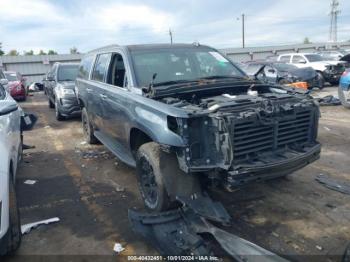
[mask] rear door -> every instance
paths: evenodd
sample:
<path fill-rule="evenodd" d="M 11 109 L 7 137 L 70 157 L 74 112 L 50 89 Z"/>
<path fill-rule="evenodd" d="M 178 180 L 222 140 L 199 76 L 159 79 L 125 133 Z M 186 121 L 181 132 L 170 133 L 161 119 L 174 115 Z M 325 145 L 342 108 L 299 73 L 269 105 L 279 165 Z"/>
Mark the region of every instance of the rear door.
<path fill-rule="evenodd" d="M 94 67 L 91 74 L 91 80 L 87 86 L 89 105 L 89 111 L 91 114 L 93 123 L 96 129 L 105 133 L 107 132 L 105 125 L 104 127 L 105 120 L 104 122 L 103 105 L 103 100 L 104 88 L 106 84 L 107 74 L 111 57 L 111 53 L 103 53 L 97 55 L 95 62 Z"/>

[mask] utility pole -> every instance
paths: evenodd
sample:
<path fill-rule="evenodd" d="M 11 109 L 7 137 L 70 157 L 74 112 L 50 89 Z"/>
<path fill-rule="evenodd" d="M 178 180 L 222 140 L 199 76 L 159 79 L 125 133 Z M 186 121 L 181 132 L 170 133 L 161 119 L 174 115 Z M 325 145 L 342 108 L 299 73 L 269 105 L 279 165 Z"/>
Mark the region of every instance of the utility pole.
<path fill-rule="evenodd" d="M 245 48 L 245 15 L 243 12 L 242 17 L 242 47 Z"/>
<path fill-rule="evenodd" d="M 169 28 L 169 29 L 170 43 L 173 44 L 173 34 L 171 28 Z"/>
<path fill-rule="evenodd" d="M 337 25 L 338 15 L 340 12 L 340 10 L 338 10 L 339 2 L 338 0 L 332 0 L 331 3 L 331 10 L 329 14 L 331 18 L 330 22 L 329 39 L 330 42 L 337 42 Z"/>

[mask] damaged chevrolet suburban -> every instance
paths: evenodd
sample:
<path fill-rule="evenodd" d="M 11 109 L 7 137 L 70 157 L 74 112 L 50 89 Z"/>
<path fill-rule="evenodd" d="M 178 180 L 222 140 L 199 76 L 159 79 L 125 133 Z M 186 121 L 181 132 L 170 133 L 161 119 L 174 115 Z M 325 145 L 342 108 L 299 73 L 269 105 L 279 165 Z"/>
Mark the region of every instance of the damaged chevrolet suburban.
<path fill-rule="evenodd" d="M 82 111 L 82 124 L 85 137 L 88 143 L 101 142 L 121 160 L 131 166 L 135 167 L 141 193 L 146 207 L 153 211 L 168 210 L 176 201 L 188 206 L 207 217 L 220 217 L 220 206 L 215 210 L 207 210 L 209 201 L 202 185 L 218 186 L 229 191 L 237 187 L 251 182 L 276 178 L 287 175 L 303 167 L 319 158 L 321 147 L 317 140 L 319 112 L 318 104 L 303 90 L 263 83 L 250 78 L 218 51 L 210 47 L 198 44 L 150 45 L 110 46 L 88 52 L 82 60 L 76 82 L 76 92 Z"/>

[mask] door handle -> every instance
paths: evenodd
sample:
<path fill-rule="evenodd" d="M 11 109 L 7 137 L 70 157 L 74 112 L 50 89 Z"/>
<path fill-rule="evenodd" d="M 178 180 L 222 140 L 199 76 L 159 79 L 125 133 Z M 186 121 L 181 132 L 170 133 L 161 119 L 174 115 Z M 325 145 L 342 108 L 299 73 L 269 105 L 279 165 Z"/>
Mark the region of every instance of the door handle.
<path fill-rule="evenodd" d="M 103 94 L 102 94 L 100 94 L 101 99 L 105 100 L 109 98 L 105 95 Z"/>

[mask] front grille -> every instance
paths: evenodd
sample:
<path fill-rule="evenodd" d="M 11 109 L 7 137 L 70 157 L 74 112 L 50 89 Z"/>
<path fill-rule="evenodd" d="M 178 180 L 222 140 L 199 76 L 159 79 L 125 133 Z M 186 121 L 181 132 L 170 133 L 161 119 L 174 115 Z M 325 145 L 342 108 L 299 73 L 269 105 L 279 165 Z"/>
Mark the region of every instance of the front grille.
<path fill-rule="evenodd" d="M 302 144 L 309 141 L 311 129 L 310 127 L 312 119 L 312 111 L 302 111 L 296 113 L 295 117 L 288 117 L 288 119 L 283 119 L 274 121 L 269 124 L 263 124 L 259 121 L 255 120 L 247 120 L 234 124 L 232 136 L 233 140 L 233 146 L 234 158 L 235 160 L 243 159 L 256 154 L 268 151 L 272 151 L 294 145 L 298 144 Z"/>

